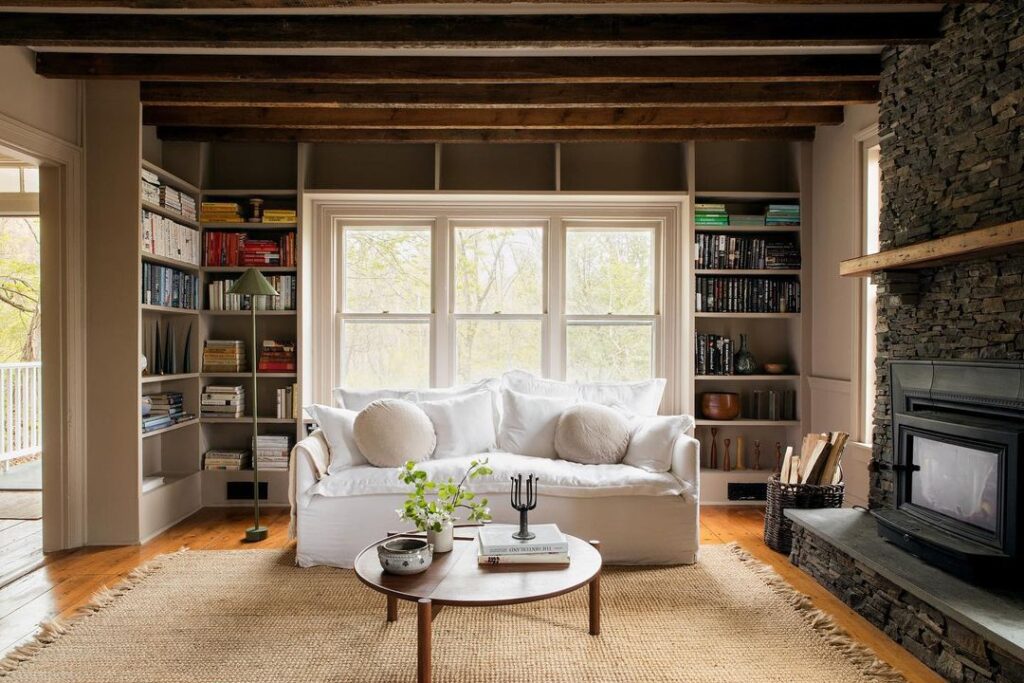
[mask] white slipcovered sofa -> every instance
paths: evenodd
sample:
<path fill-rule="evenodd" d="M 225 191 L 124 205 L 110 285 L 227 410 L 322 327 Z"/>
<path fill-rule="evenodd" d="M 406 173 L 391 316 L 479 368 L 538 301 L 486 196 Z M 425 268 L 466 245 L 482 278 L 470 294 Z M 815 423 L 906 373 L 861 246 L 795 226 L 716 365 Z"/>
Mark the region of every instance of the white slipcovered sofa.
<path fill-rule="evenodd" d="M 472 480 L 472 491 L 489 498 L 495 523 L 517 523 L 519 514 L 509 505 L 510 476 L 536 474 L 540 481 L 539 505 L 529 516 L 534 522 L 555 523 L 565 532 L 581 538 L 599 540 L 607 564 L 688 564 L 696 562 L 699 544 L 699 444 L 692 436 L 692 419 L 662 452 L 667 471 L 649 471 L 627 464 L 581 464 L 556 458 L 537 457 L 498 450 L 500 436 L 495 451 L 424 460 L 418 464 L 433 480 L 460 479 L 473 459 L 488 458 L 493 474 Z M 395 512 L 401 508 L 409 488 L 399 480 L 397 467 L 379 467 L 366 463 L 331 467 L 331 450 L 325 432 L 319 428 L 293 448 L 290 487 L 293 535 L 297 540 L 297 563 L 301 566 L 327 565 L 350 568 L 358 552 L 390 531 L 408 529 Z"/>

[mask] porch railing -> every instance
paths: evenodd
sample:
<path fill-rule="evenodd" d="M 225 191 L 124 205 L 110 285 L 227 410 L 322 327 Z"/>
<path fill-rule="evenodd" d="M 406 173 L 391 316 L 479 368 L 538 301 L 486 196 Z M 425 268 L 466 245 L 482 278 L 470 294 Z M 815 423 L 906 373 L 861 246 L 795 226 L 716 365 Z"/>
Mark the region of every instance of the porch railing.
<path fill-rule="evenodd" d="M 36 362 L 0 364 L 0 470 L 5 472 L 11 459 L 41 452 L 41 422 L 42 416 L 41 393 L 41 362 Z"/>

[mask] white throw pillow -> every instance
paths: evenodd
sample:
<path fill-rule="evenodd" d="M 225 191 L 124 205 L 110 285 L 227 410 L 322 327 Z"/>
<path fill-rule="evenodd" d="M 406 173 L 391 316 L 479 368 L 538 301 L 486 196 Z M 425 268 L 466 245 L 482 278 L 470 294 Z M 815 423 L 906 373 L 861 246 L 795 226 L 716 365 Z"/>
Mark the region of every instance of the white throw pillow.
<path fill-rule="evenodd" d="M 666 472 L 671 469 L 672 449 L 677 439 L 691 430 L 694 426 L 694 419 L 688 415 L 674 415 L 670 416 L 638 416 L 634 418 L 630 440 L 622 463 L 655 473 Z"/>
<path fill-rule="evenodd" d="M 495 446 L 496 436 L 493 418 L 493 403 L 491 391 L 478 391 L 470 394 L 455 396 L 440 400 L 422 401 L 417 404 L 432 422 L 436 437 L 436 446 L 432 457 L 438 459 L 485 453 Z"/>
<path fill-rule="evenodd" d="M 323 432 L 328 444 L 330 452 L 330 462 L 328 468 L 328 474 L 334 474 L 343 469 L 354 466 L 367 464 L 367 460 L 358 449 L 354 438 L 353 427 L 357 412 L 318 404 L 311 406 L 308 410 Z"/>
<path fill-rule="evenodd" d="M 576 403 L 576 399 L 530 395 L 524 394 L 508 389 L 502 389 L 503 413 L 498 442 L 499 448 L 507 452 L 524 455 L 547 458 L 555 458 L 554 439 L 558 419 L 563 411 Z"/>
<path fill-rule="evenodd" d="M 617 464 L 622 461 L 630 440 L 630 424 L 626 416 L 619 411 L 596 403 L 582 403 L 570 407 L 563 411 L 557 422 L 554 445 L 558 456 L 564 460 L 584 464 Z"/>
<path fill-rule="evenodd" d="M 499 379 L 489 378 L 470 384 L 446 388 L 353 390 L 340 387 L 332 389 L 332 396 L 336 405 L 340 407 L 358 411 L 363 409 L 375 400 L 386 399 L 404 399 L 418 403 L 424 401 L 440 400 L 454 396 L 480 392 L 485 390 L 491 392 L 494 412 L 494 427 L 496 431 L 500 422 Z"/>
<path fill-rule="evenodd" d="M 579 384 L 580 394 L 580 400 L 608 406 L 620 406 L 637 415 L 657 415 L 659 410 L 666 384 L 666 380 L 662 378 L 633 382 L 596 382 Z"/>
<path fill-rule="evenodd" d="M 417 390 L 404 398 L 419 403 L 430 401 L 442 400 L 458 396 L 463 396 L 485 392 L 490 400 L 492 408 L 493 430 L 496 434 L 500 424 L 501 411 L 499 390 L 500 384 L 499 380 L 492 378 L 487 378 L 474 383 L 448 388 L 440 388 Z"/>
<path fill-rule="evenodd" d="M 349 410 L 360 411 L 376 400 L 387 399 L 410 399 L 415 390 L 408 389 L 385 389 L 363 390 L 352 390 L 339 387 L 332 390 L 332 396 L 336 405 Z"/>
<path fill-rule="evenodd" d="M 502 375 L 502 387 L 523 394 L 538 396 L 569 398 L 577 398 L 579 394 L 577 384 L 542 378 L 522 370 L 512 370 Z"/>
<path fill-rule="evenodd" d="M 410 401 L 399 399 L 381 399 L 371 403 L 356 416 L 353 428 L 356 445 L 370 463 L 378 467 L 398 467 L 410 460 L 416 462 L 428 459 L 435 449 L 436 439 L 432 423 L 422 409 Z"/>

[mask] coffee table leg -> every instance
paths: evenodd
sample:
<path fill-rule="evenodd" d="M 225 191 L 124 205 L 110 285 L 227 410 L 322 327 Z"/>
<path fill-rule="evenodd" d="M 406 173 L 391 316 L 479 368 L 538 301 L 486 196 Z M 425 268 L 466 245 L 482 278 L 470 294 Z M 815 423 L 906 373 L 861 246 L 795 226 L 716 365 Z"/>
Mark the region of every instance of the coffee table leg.
<path fill-rule="evenodd" d="M 417 683 L 431 683 L 431 644 L 433 611 L 430 599 L 419 599 L 417 606 L 417 634 L 418 638 L 417 649 Z"/>
<path fill-rule="evenodd" d="M 590 634 L 595 636 L 600 635 L 600 571 L 589 584 L 589 630 Z M 592 539 L 590 542 L 595 549 L 600 549 L 600 542 Z"/>
<path fill-rule="evenodd" d="M 386 599 L 386 616 L 387 622 L 396 622 L 398 619 L 398 598 L 387 594 Z"/>

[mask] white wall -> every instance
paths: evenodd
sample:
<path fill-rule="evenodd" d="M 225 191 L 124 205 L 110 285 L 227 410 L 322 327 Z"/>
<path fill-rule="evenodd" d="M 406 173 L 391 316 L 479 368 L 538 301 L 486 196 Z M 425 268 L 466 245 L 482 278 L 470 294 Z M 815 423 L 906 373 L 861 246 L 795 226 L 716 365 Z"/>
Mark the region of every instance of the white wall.
<path fill-rule="evenodd" d="M 878 121 L 878 107 L 874 105 L 846 106 L 845 123 L 838 127 L 818 127 L 813 147 L 814 155 L 812 270 L 812 352 L 810 385 L 812 410 L 811 429 L 817 431 L 844 430 L 856 436 L 852 402 L 857 394 L 853 382 L 855 342 L 860 332 L 854 327 L 859 285 L 859 280 L 838 277 L 838 264 L 842 260 L 859 255 L 861 250 L 857 206 L 857 181 L 859 170 L 855 136 Z M 847 486 L 847 504 L 867 504 L 867 464 L 870 458 L 870 448 L 849 447 L 844 462 Z"/>
<path fill-rule="evenodd" d="M 19 47 L 0 47 L 0 114 L 75 145 L 80 145 L 82 141 L 81 124 L 80 85 L 78 81 L 46 79 L 35 75 L 34 54 L 30 50 Z"/>

